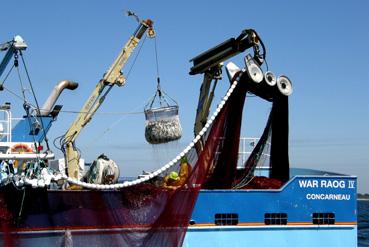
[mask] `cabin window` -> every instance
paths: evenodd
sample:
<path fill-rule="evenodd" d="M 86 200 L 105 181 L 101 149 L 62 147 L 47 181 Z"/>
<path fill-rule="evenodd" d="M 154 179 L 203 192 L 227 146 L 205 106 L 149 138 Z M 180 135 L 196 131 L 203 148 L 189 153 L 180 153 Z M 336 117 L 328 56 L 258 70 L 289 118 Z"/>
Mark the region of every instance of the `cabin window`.
<path fill-rule="evenodd" d="M 335 214 L 333 213 L 313 213 L 312 218 L 313 224 L 325 225 L 330 224 L 335 224 Z"/>
<path fill-rule="evenodd" d="M 288 217 L 286 213 L 265 213 L 264 217 L 264 221 L 265 225 L 287 225 L 288 219 Z"/>
<path fill-rule="evenodd" d="M 239 221 L 239 217 L 238 214 L 234 213 L 219 213 L 215 214 L 215 225 L 237 225 Z"/>

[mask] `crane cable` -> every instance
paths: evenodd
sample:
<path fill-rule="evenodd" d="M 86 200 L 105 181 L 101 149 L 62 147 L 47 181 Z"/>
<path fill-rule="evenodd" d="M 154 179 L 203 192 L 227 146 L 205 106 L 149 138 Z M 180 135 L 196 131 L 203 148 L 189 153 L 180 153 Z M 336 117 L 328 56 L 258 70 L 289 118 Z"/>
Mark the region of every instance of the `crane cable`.
<path fill-rule="evenodd" d="M 143 46 L 146 40 L 146 36 L 144 36 L 140 46 L 138 49 L 136 54 L 128 71 L 126 75 L 126 80 L 128 80 L 130 74 L 137 60 L 138 56 L 141 52 Z"/>
<path fill-rule="evenodd" d="M 21 86 L 21 90 L 23 98 L 23 106 L 26 112 L 27 117 L 27 121 L 29 125 L 30 131 L 32 128 L 32 126 L 30 120 L 30 111 L 29 113 L 30 106 L 27 102 L 25 94 L 25 88 L 23 85 L 22 79 L 20 73 L 18 59 L 18 55 L 16 52 L 14 55 L 14 66 L 16 69 L 19 81 Z M 22 214 L 23 210 L 25 195 L 26 197 L 26 192 L 25 188 L 22 188 L 23 191 L 21 203 L 18 214 L 18 218 L 20 218 Z M 33 136 L 33 141 L 36 148 L 36 152 L 39 153 L 39 151 L 36 140 L 34 134 Z M 39 164 L 40 161 L 39 156 L 36 157 L 36 158 Z M 13 184 L 14 186 L 14 182 L 13 180 Z M 25 66 L 24 62 L 23 65 Z M 18 187 L 16 186 L 15 186 L 13 187 Z M 20 53 L 21 55 L 21 50 Z"/>
<path fill-rule="evenodd" d="M 15 66 L 14 62 L 12 66 L 13 67 L 11 67 L 6 75 L 2 81 L 2 83 L 0 85 L 0 91 L 3 90 L 7 91 L 8 92 L 17 98 L 19 101 L 24 102 L 24 101 L 23 97 L 14 92 L 8 88 L 6 87 L 4 87 L 4 85 L 11 73 Z M 30 102 L 29 104 L 31 105 Z M 32 107 L 34 107 L 33 105 Z"/>
<path fill-rule="evenodd" d="M 182 152 L 181 152 L 174 158 L 169 162 L 160 168 L 153 172 L 140 178 L 136 179 L 132 181 L 126 181 L 121 183 L 106 185 L 88 183 L 77 180 L 67 176 L 63 175 L 62 178 L 66 180 L 70 183 L 81 186 L 85 188 L 97 190 L 120 189 L 140 184 L 150 180 L 155 177 L 168 171 L 172 167 L 179 162 L 180 162 L 181 158 L 188 154 L 189 152 L 199 141 L 207 132 L 209 128 L 211 128 L 213 122 L 221 111 L 224 106 L 234 91 L 238 83 L 238 81 L 243 72 L 241 72 L 239 76 L 235 78 L 231 86 L 221 101 L 218 105 L 217 108 L 199 133 L 188 146 L 184 148 Z"/>
<path fill-rule="evenodd" d="M 152 108 L 155 102 L 156 97 L 158 97 L 158 101 L 161 108 L 162 107 L 164 102 L 167 106 L 170 106 L 169 102 L 167 101 L 166 97 L 172 101 L 176 106 L 178 106 L 178 102 L 171 97 L 164 91 L 161 89 L 161 85 L 159 69 L 158 51 L 157 44 L 157 39 L 155 35 L 154 39 L 154 43 L 155 61 L 156 67 L 157 85 L 157 89 L 153 97 L 148 101 L 147 102 L 145 106 L 145 110 L 150 109 Z"/>
<path fill-rule="evenodd" d="M 36 104 L 36 118 L 38 114 L 39 116 L 40 114 L 40 108 L 38 102 L 33 86 L 25 61 L 23 55 L 23 54 L 20 50 L 20 56 L 25 70 L 29 85 L 30 86 L 33 97 Z M 47 148 L 46 152 L 50 150 L 50 146 L 49 145 L 48 140 L 44 126 L 42 119 L 43 118 L 40 118 L 40 122 L 42 130 L 44 137 L 45 143 Z M 37 150 L 38 152 L 38 149 Z"/>
<path fill-rule="evenodd" d="M 29 109 L 31 108 L 30 104 L 27 102 L 26 97 L 25 90 L 26 92 L 25 86 L 24 88 L 23 82 L 21 77 L 20 72 L 18 65 L 18 56 L 16 53 L 14 56 L 14 65 L 16 69 L 18 77 L 19 82 L 21 87 L 21 90 L 23 98 L 23 107 L 26 113 L 27 121 L 30 131 L 32 131 L 31 116 Z M 36 152 L 39 153 L 39 151 L 36 140 L 34 135 L 32 135 L 33 142 L 36 149 Z M 39 157 L 37 156 L 36 158 L 39 163 Z"/>
<path fill-rule="evenodd" d="M 101 132 L 101 134 L 96 137 L 91 141 L 88 143 L 86 148 L 88 149 L 89 148 L 100 139 L 114 127 L 119 123 L 128 115 L 136 115 L 141 114 L 144 112 L 139 112 L 135 109 L 138 109 L 138 107 L 136 107 L 133 112 L 123 113 L 116 113 L 115 114 L 124 115 L 116 121 L 114 122 Z M 131 65 L 126 75 L 126 80 L 128 80 L 133 68 L 135 65 L 139 55 L 141 53 L 142 49 L 143 46 L 146 40 L 147 36 L 144 36 L 140 45 L 138 48 L 137 53 L 136 53 Z M 69 113 L 77 113 L 88 114 L 88 111 L 87 113 L 83 112 L 75 112 L 69 111 Z M 105 113 L 106 114 L 113 114 L 115 113 Z M 100 114 L 104 114 L 104 113 L 100 113 Z M 66 112 L 68 111 L 63 111 Z"/>

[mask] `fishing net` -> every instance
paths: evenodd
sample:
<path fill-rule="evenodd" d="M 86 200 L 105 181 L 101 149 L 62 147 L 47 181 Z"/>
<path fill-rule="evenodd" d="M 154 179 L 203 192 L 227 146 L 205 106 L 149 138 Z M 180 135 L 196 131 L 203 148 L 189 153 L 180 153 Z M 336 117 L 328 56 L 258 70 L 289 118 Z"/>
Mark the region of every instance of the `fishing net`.
<path fill-rule="evenodd" d="M 272 108 L 262 135 L 258 142 L 252 151 L 249 157 L 246 161 L 242 170 L 237 172 L 236 176 L 233 182 L 233 189 L 279 189 L 283 184 L 289 180 L 289 167 L 288 144 L 288 98 L 278 94 L 274 96 Z M 255 176 L 254 173 L 256 167 L 261 167 L 265 161 L 267 152 L 269 155 L 269 161 L 270 173 L 269 177 L 259 176 Z"/>
<path fill-rule="evenodd" d="M 234 189 L 238 189 L 245 188 L 246 185 L 252 180 L 254 176 L 254 172 L 257 166 L 259 166 L 259 163 L 263 162 L 263 156 L 266 152 L 265 151 L 268 147 L 266 142 L 270 141 L 271 127 L 271 118 L 269 117 L 267 124 L 260 139 L 252 151 L 249 157 L 245 163 L 244 168 L 242 171 L 242 173 L 237 176 L 239 177 L 235 179 L 233 187 Z"/>
<path fill-rule="evenodd" d="M 254 163 L 248 165 L 244 175 L 237 177 L 237 160 L 239 144 L 240 131 L 243 107 L 247 90 L 247 83 L 239 83 L 203 137 L 203 144 L 200 151 L 195 145 L 189 151 L 185 157 L 169 167 L 164 167 L 159 176 L 154 176 L 151 180 L 117 190 L 98 191 L 90 190 L 71 191 L 38 189 L 34 189 L 27 187 L 23 190 L 18 190 L 11 184 L 1 188 L 0 201 L 0 215 L 1 225 L 4 237 L 1 244 L 11 246 L 35 244 L 39 238 L 42 244 L 56 245 L 91 246 L 181 246 L 183 242 L 200 189 L 223 189 L 232 188 L 235 184 L 239 184 L 252 169 Z M 255 151 L 255 155 L 262 149 L 263 142 L 270 137 L 278 140 L 279 136 L 274 136 L 270 129 L 274 126 L 286 128 L 283 122 L 278 124 L 273 123 L 277 119 L 274 114 L 279 109 L 273 110 L 260 143 L 256 147 L 259 151 Z M 45 230 L 44 236 L 40 233 L 32 235 L 26 232 Z M 285 101 L 275 107 L 285 107 Z M 274 173 L 276 181 L 278 176 Z M 252 159 L 257 159 L 251 154 Z"/>
<path fill-rule="evenodd" d="M 209 171 L 214 170 L 220 160 L 218 154 L 231 147 L 223 146 L 225 130 L 230 131 L 226 126 L 233 106 L 226 104 L 206 134 L 207 139 L 202 151 L 198 154 L 195 148 L 191 149 L 186 156 L 188 165 L 192 168 L 183 184 L 172 187 L 163 186 L 165 175 L 175 171 L 181 176 L 181 160 L 160 177 L 156 177 L 145 183 L 115 191 L 55 191 L 26 188 L 26 192 L 15 190 L 12 185 L 2 189 L 5 206 L 1 210 L 11 209 L 12 217 L 11 224 L 4 224 L 12 230 L 54 229 L 57 236 L 53 241 L 58 243 L 72 241 L 74 246 L 125 246 L 181 246 L 184 239 L 191 215 L 199 192 L 206 179 L 209 179 Z M 24 239 L 18 234 L 13 236 L 12 240 L 13 245 L 24 243 Z M 88 231 L 92 228 L 107 229 L 98 234 Z M 73 232 L 77 228 L 86 230 Z"/>

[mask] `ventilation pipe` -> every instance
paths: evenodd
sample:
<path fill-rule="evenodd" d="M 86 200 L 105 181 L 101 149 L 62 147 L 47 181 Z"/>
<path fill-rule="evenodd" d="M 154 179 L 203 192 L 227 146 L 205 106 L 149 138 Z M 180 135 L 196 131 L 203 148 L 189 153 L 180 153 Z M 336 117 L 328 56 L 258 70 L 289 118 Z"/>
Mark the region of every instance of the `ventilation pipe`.
<path fill-rule="evenodd" d="M 58 98 L 64 89 L 74 90 L 78 87 L 78 83 L 72 81 L 66 80 L 62 80 L 64 81 L 61 81 L 56 85 L 46 101 L 45 102 L 43 106 L 40 110 L 40 115 L 42 116 L 46 116 L 50 113 Z"/>

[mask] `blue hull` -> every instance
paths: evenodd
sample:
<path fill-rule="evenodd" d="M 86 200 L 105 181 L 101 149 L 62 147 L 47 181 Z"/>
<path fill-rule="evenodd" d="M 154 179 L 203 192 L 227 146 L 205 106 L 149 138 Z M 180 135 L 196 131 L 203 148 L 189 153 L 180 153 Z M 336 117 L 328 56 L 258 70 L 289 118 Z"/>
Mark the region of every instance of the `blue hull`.
<path fill-rule="evenodd" d="M 309 176 L 296 176 L 280 189 L 276 190 L 201 190 L 198 197 L 184 241 L 183 246 L 244 246 L 248 245 L 257 246 L 357 246 L 356 177 L 346 176 L 323 176 L 311 175 Z M 123 225 L 96 229 L 93 225 L 82 227 L 75 226 L 71 227 L 59 225 L 59 228 L 45 227 L 24 227 L 21 231 L 13 232 L 20 246 L 42 246 L 59 245 L 66 241 L 72 241 L 74 246 L 110 246 L 112 238 L 119 243 L 124 243 L 124 235 L 128 228 Z M 33 215 L 33 222 L 38 222 L 45 216 L 39 215 Z M 68 209 L 64 214 L 69 214 Z M 118 191 L 108 193 L 120 193 Z"/>
<path fill-rule="evenodd" d="M 192 217 L 193 226 L 189 227 L 183 246 L 244 246 L 248 245 L 259 246 L 357 246 L 357 231 L 356 178 L 347 176 L 298 176 L 291 179 L 281 190 L 215 191 L 202 191 L 198 199 Z M 222 214 L 226 219 L 218 219 Z M 271 220 L 274 213 L 275 219 Z M 237 221 L 237 225 L 231 225 Z"/>
<path fill-rule="evenodd" d="M 291 246 L 307 247 L 318 246 L 328 246 L 357 247 L 357 226 L 351 226 L 308 227 L 301 226 L 291 227 L 239 227 L 224 227 L 189 227 L 182 246 L 202 246 L 200 247 L 230 246 L 234 247 L 243 246 L 263 247 L 268 246 L 282 247 Z M 98 230 L 99 231 L 72 230 L 70 239 L 74 246 L 82 247 L 103 246 L 111 246 L 112 239 L 119 242 L 120 238 L 124 242 L 122 236 L 125 230 L 120 230 L 105 232 Z M 35 246 L 39 247 L 56 246 L 64 246 L 63 244 L 68 242 L 65 231 L 57 231 L 51 232 L 46 232 L 19 234 L 17 243 L 21 246 Z M 2 242 L 0 246 L 4 246 Z"/>
<path fill-rule="evenodd" d="M 357 226 L 347 225 L 349 226 L 309 227 L 301 226 L 267 227 L 263 226 L 257 227 L 213 227 L 205 228 L 189 227 L 183 246 L 200 246 L 204 247 L 225 246 L 248 246 L 259 247 L 272 246 L 276 247 L 297 246 L 301 247 L 324 246 L 324 247 L 328 246 L 357 247 Z"/>

